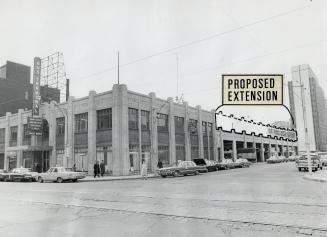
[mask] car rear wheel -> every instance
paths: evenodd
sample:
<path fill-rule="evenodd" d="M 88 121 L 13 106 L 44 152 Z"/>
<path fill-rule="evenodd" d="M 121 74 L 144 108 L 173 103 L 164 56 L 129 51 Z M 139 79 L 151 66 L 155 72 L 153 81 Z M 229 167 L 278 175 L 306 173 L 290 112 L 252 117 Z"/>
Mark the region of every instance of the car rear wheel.
<path fill-rule="evenodd" d="M 161 175 L 162 178 L 166 178 L 168 176 L 164 175 Z"/>
<path fill-rule="evenodd" d="M 44 182 L 42 177 L 38 177 L 38 181 L 39 183 L 43 183 Z"/>
<path fill-rule="evenodd" d="M 199 173 L 199 171 L 195 171 L 194 175 L 198 175 Z"/>
<path fill-rule="evenodd" d="M 178 172 L 176 170 L 173 174 L 174 177 L 178 177 Z"/>
<path fill-rule="evenodd" d="M 64 180 L 60 177 L 58 177 L 57 180 L 58 183 L 62 183 L 63 181 Z"/>

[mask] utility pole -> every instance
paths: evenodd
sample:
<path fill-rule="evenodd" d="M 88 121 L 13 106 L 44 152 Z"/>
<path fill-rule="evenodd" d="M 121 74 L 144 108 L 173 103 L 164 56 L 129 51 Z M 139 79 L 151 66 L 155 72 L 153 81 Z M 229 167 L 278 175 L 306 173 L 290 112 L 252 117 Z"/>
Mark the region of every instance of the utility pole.
<path fill-rule="evenodd" d="M 120 69 L 119 60 L 119 50 L 117 53 L 118 67 L 118 71 L 117 72 L 118 76 L 117 74 L 118 78 L 117 77 L 118 81 L 118 86 L 120 84 L 120 80 L 119 76 L 120 78 L 119 72 L 120 74 L 119 69 Z"/>
<path fill-rule="evenodd" d="M 300 68 L 300 64 L 299 67 L 299 75 L 301 91 L 301 95 L 303 115 L 304 126 L 305 134 L 305 136 L 306 152 L 308 163 L 308 171 L 311 176 L 312 173 L 312 168 L 310 152 L 310 144 L 307 125 L 306 109 L 304 85 L 302 84 Z"/>

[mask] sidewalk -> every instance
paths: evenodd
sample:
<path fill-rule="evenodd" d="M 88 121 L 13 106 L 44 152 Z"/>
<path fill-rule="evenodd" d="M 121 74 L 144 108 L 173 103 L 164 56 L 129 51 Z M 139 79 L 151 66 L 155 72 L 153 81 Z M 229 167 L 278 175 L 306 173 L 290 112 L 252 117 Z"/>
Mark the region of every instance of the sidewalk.
<path fill-rule="evenodd" d="M 327 170 L 325 169 L 323 170 L 312 173 L 312 175 L 306 174 L 303 178 L 307 180 L 315 181 L 320 182 L 326 182 L 327 184 Z"/>
<path fill-rule="evenodd" d="M 142 179 L 142 177 L 141 175 L 137 175 L 119 176 L 107 176 L 94 178 L 93 175 L 87 175 L 86 178 L 78 180 L 78 182 L 90 182 L 107 181 L 125 180 L 129 180 Z M 148 178 L 154 178 L 158 177 L 157 175 L 150 173 L 152 174 L 148 174 Z"/>

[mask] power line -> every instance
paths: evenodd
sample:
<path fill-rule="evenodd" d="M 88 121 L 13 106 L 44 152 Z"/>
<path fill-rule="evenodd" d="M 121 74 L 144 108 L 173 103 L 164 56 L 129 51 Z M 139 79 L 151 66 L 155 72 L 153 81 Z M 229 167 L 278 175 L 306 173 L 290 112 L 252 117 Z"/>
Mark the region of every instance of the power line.
<path fill-rule="evenodd" d="M 232 29 L 215 34 L 212 35 L 201 39 L 195 40 L 164 50 L 149 55 L 120 65 L 121 68 L 133 64 L 149 59 L 154 57 L 174 51 L 178 49 L 184 48 L 187 47 L 206 41 L 232 33 L 261 23 L 266 22 L 279 17 L 285 16 L 304 9 L 308 8 L 311 4 L 303 6 L 284 12 L 265 18 L 246 24 L 237 27 Z M 118 66 L 114 66 L 88 75 L 77 78 L 78 79 L 82 79 L 102 74 L 109 71 L 115 70 Z"/>

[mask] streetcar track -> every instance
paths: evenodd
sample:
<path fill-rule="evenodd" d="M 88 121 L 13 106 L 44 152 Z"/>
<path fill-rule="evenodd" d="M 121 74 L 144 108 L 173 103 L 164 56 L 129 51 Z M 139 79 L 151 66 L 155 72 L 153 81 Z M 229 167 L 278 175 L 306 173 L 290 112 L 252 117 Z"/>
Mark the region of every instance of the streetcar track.
<path fill-rule="evenodd" d="M 297 230 L 304 230 L 317 231 L 327 233 L 327 228 L 320 227 L 314 226 L 304 226 L 284 224 L 280 224 L 264 222 L 256 221 L 248 221 L 218 218 L 206 217 L 199 217 L 187 215 L 168 214 L 164 213 L 159 213 L 151 211 L 127 210 L 115 208 L 99 207 L 91 205 L 73 204 L 66 204 L 54 202 L 37 201 L 31 200 L 11 199 L 9 200 L 14 201 L 27 202 L 37 204 L 57 206 L 68 208 L 80 208 L 91 209 L 97 211 L 106 211 L 119 212 L 133 214 L 139 214 L 159 216 L 169 218 L 180 218 L 193 220 L 206 221 L 213 221 L 234 224 L 258 225 L 266 227 L 284 228 L 288 229 Z"/>

